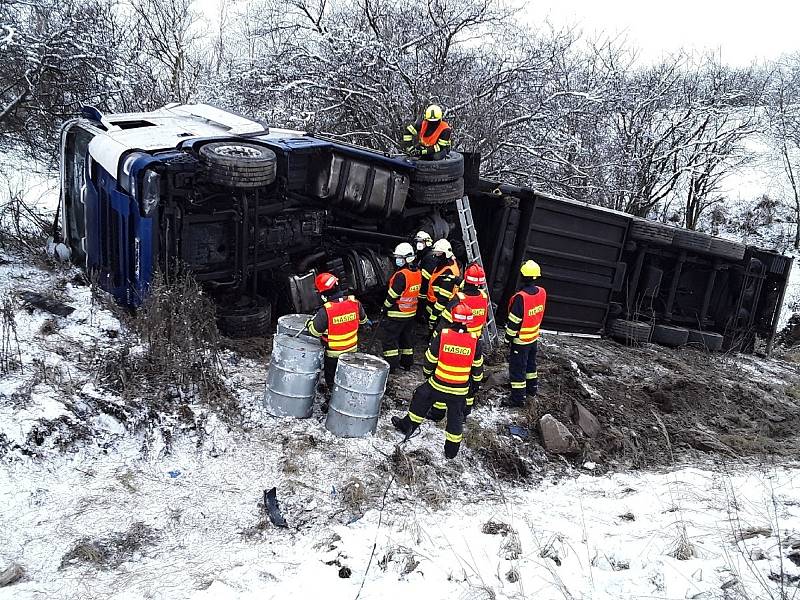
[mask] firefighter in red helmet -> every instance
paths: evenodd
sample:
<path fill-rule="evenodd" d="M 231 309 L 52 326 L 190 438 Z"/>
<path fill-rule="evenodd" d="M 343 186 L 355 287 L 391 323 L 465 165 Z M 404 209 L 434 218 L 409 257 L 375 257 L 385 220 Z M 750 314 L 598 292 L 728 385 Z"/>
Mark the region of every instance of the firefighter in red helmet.
<path fill-rule="evenodd" d="M 407 414 L 403 417 L 393 416 L 391 420 L 394 427 L 408 437 L 420 426 L 426 416 L 436 421 L 446 416 L 444 453 L 446 458 L 452 459 L 457 455 L 463 437 L 464 417 L 467 397 L 474 396 L 483 379 L 483 358 L 482 345 L 477 335 L 466 331 L 473 320 L 472 309 L 464 304 L 460 304 L 452 310 L 453 328 L 445 328 L 433 335 L 426 353 L 423 373 L 428 379 L 415 390 Z"/>
<path fill-rule="evenodd" d="M 324 374 L 327 385 L 332 386 L 339 356 L 344 353 L 357 351 L 359 325 L 369 323 L 368 318 L 361 303 L 352 295 L 346 295 L 340 290 L 338 278 L 330 273 L 320 273 L 315 279 L 315 286 L 323 302 L 323 306 L 319 309 L 314 318 L 308 321 L 307 328 L 312 335 L 321 339 L 325 347 Z"/>

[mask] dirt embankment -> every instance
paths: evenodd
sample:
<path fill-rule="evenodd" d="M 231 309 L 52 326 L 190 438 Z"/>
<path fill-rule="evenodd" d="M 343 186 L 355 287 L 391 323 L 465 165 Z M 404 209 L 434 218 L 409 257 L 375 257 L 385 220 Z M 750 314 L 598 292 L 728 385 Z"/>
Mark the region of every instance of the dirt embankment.
<path fill-rule="evenodd" d="M 540 418 L 548 412 L 567 426 L 577 440 L 579 450 L 569 458 L 574 464 L 595 463 L 598 469 L 640 468 L 671 464 L 679 460 L 712 455 L 719 457 L 767 457 L 772 460 L 797 458 L 800 445 L 800 361 L 789 353 L 782 358 L 764 359 L 742 355 L 711 354 L 690 348 L 674 350 L 650 344 L 632 349 L 611 341 L 550 336 L 540 345 L 540 393 L 528 411 L 509 412 L 494 424 L 499 435 L 507 434 L 509 424 L 526 425 L 529 439 L 512 438 L 520 455 L 541 459 L 540 437 L 537 430 Z M 491 375 L 478 403 L 484 406 L 498 406 L 501 398 L 508 394 L 505 364 L 497 354 L 488 362 Z"/>

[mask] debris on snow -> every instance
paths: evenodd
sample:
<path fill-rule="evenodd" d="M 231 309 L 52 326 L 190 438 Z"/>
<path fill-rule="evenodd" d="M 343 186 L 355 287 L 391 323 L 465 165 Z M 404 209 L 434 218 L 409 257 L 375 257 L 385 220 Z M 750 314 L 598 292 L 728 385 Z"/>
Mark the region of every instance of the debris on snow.
<path fill-rule="evenodd" d="M 20 565 L 16 563 L 12 563 L 0 573 L 0 587 L 4 587 L 15 583 L 21 579 L 25 574 L 25 569 Z"/>

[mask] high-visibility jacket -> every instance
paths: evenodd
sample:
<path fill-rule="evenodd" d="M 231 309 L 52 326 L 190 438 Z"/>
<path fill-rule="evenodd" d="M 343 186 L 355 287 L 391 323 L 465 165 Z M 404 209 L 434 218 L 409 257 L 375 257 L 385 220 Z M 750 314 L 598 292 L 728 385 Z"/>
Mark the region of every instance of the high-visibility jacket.
<path fill-rule="evenodd" d="M 455 260 L 452 260 L 444 265 L 435 269 L 432 273 L 428 284 L 427 295 L 427 299 L 429 303 L 435 303 L 437 299 L 436 296 L 436 282 L 444 273 L 449 273 L 455 277 L 460 277 L 460 270 Z"/>
<path fill-rule="evenodd" d="M 432 159 L 440 159 L 445 157 L 449 152 L 452 145 L 452 130 L 448 123 L 442 120 L 436 127 L 431 127 L 426 120 L 420 119 L 415 124 L 407 125 L 403 133 L 403 147 L 409 149 L 413 147 L 416 141 L 420 147 L 420 156 Z"/>
<path fill-rule="evenodd" d="M 488 318 L 488 307 L 489 299 L 487 293 L 479 289 L 477 294 L 466 294 L 462 291 L 458 292 L 453 300 L 454 305 L 460 303 L 466 304 L 472 310 L 473 318 L 472 323 L 468 325 L 468 331 L 480 336 Z M 452 318 L 442 314 L 447 320 L 452 321 Z"/>
<path fill-rule="evenodd" d="M 325 343 L 327 356 L 336 357 L 345 352 L 357 351 L 359 324 L 367 323 L 367 317 L 362 305 L 354 296 L 344 296 L 338 295 L 326 302 L 319 310 L 313 319 L 307 323 L 308 332 L 319 338 Z"/>
<path fill-rule="evenodd" d="M 537 286 L 527 286 L 512 296 L 509 303 L 508 322 L 506 326 L 506 336 L 513 339 L 514 344 L 526 345 L 535 342 L 539 337 L 541 324 L 545 313 L 546 295 L 545 289 Z"/>
<path fill-rule="evenodd" d="M 405 267 L 395 272 L 390 279 L 387 294 L 384 305 L 387 310 L 387 316 L 393 318 L 409 318 L 415 316 L 422 282 L 422 273 L 415 267 Z"/>
<path fill-rule="evenodd" d="M 418 140 L 421 145 L 427 147 L 432 147 L 440 142 L 443 132 L 450 129 L 449 123 L 441 119 L 435 128 L 431 128 L 430 123 L 424 119 L 419 130 Z"/>
<path fill-rule="evenodd" d="M 468 397 L 471 384 L 478 384 L 483 378 L 483 358 L 481 345 L 477 336 L 468 332 L 444 329 L 433 337 L 426 353 L 426 364 L 423 369 L 424 374 L 428 377 L 429 384 L 435 389 L 443 393 Z"/>

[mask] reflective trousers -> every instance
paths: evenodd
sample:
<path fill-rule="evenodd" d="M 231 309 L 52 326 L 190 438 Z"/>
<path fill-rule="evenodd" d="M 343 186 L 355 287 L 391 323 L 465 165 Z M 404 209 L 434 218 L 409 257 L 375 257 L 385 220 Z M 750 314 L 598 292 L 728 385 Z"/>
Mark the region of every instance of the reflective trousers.
<path fill-rule="evenodd" d="M 527 395 L 536 395 L 538 390 L 537 353 L 538 341 L 523 345 L 515 343 L 510 344 L 508 364 L 509 364 L 509 379 L 511 386 L 511 401 L 516 404 L 524 404 Z"/>
<path fill-rule="evenodd" d="M 403 428 L 406 433 L 412 433 L 423 421 L 426 416 L 435 420 L 440 420 L 442 416 L 446 416 L 444 453 L 446 458 L 454 458 L 458 453 L 463 436 L 465 397 L 441 392 L 434 389 L 427 381 L 415 389 L 408 412 L 403 419 Z M 429 414 L 431 410 L 437 411 L 440 418 L 436 419 L 437 413 Z"/>
<path fill-rule="evenodd" d="M 381 328 L 381 341 L 383 358 L 389 363 L 391 371 L 395 371 L 398 365 L 407 368 L 413 366 L 414 359 L 413 354 L 415 320 L 413 316 L 406 318 L 400 318 L 386 317 Z"/>

